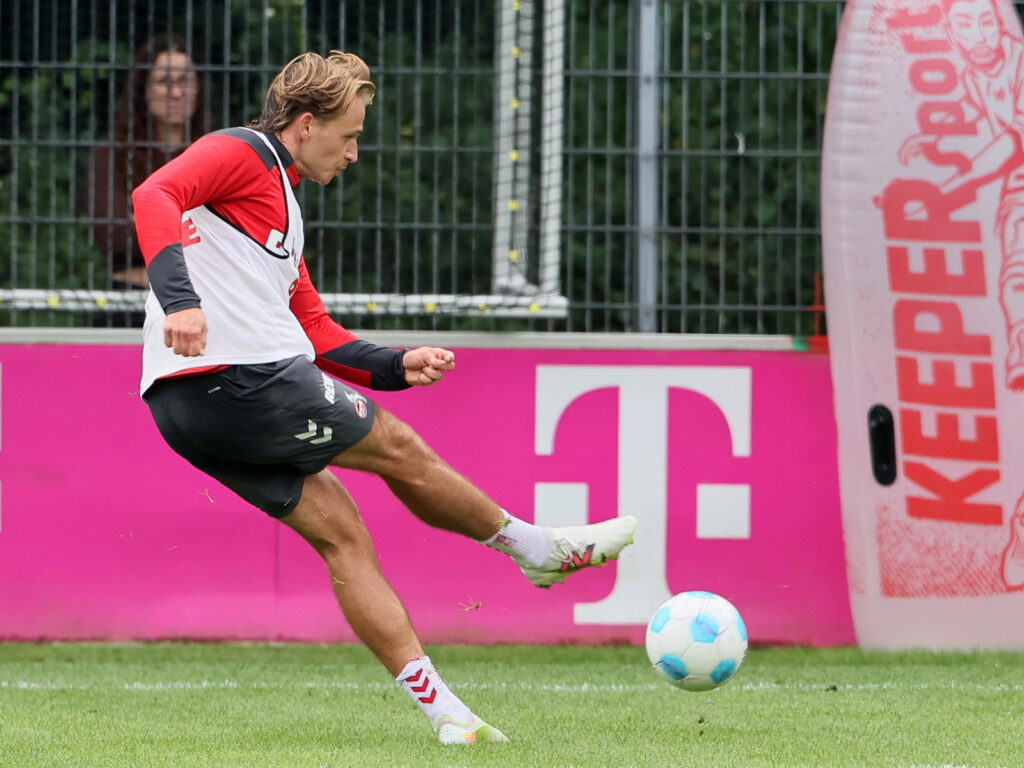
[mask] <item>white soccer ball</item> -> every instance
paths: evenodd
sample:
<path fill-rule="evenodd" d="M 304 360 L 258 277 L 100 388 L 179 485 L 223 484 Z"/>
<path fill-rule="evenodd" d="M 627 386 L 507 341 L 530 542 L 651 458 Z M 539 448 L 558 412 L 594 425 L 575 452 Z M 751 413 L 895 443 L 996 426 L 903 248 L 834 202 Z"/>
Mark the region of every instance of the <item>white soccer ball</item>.
<path fill-rule="evenodd" d="M 680 593 L 668 599 L 654 613 L 647 627 L 645 642 L 648 657 L 652 665 L 674 685 L 689 691 L 706 691 L 719 686 L 732 677 L 742 664 L 748 645 L 747 631 L 743 619 L 735 607 L 723 597 L 706 591 L 689 591 Z"/>

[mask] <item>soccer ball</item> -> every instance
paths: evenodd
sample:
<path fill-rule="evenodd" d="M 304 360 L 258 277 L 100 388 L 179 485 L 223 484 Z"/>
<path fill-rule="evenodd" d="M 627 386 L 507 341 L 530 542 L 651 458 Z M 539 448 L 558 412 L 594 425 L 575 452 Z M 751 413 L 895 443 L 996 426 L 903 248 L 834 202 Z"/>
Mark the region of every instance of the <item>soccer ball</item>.
<path fill-rule="evenodd" d="M 647 627 L 645 643 L 648 657 L 652 665 L 673 684 L 688 691 L 706 691 L 719 686 L 731 678 L 740 667 L 748 646 L 747 632 L 742 617 L 733 605 L 723 597 L 706 591 L 689 591 L 680 593 L 668 599 L 654 613 Z"/>

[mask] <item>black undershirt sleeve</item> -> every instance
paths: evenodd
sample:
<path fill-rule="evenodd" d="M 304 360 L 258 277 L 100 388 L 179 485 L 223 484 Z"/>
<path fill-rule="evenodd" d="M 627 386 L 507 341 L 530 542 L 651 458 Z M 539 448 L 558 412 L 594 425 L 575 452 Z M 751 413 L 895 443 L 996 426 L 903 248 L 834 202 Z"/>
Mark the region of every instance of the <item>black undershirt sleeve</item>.
<path fill-rule="evenodd" d="M 152 260 L 146 269 L 150 285 L 164 312 L 168 314 L 185 309 L 201 306 L 201 302 L 192 285 L 184 258 L 182 243 L 178 242 L 163 248 Z"/>
<path fill-rule="evenodd" d="M 369 386 L 372 390 L 391 391 L 405 389 L 411 387 L 406 380 L 403 359 L 406 350 L 400 350 L 379 346 L 361 339 L 355 339 L 340 346 L 320 354 L 318 362 L 328 371 L 336 365 L 338 375 L 348 380 Z"/>

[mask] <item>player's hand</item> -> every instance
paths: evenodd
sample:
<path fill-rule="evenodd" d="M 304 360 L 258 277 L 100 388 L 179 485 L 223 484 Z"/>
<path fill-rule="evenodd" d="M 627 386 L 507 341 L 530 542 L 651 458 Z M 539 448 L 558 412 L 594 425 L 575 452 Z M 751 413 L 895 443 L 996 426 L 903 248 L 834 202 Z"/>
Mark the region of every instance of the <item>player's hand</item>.
<path fill-rule="evenodd" d="M 445 349 L 430 347 L 421 347 L 406 352 L 403 358 L 403 362 L 406 372 L 405 377 L 407 382 L 412 386 L 430 386 L 443 378 L 445 372 L 454 370 L 454 352 Z"/>
<path fill-rule="evenodd" d="M 166 316 L 164 329 L 165 345 L 173 348 L 175 353 L 188 357 L 199 356 L 204 353 L 207 337 L 207 325 L 204 312 L 201 308 L 195 307 L 174 312 Z"/>

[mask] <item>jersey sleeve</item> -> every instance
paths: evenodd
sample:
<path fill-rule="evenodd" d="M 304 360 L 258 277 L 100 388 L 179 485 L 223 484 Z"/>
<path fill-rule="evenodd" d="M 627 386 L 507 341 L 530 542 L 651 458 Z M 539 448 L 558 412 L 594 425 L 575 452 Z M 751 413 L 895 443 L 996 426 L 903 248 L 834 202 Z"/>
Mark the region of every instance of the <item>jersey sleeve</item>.
<path fill-rule="evenodd" d="M 166 313 L 201 305 L 189 279 L 183 253 L 181 225 L 183 212 L 199 206 L 237 198 L 258 184 L 265 169 L 259 157 L 246 143 L 228 135 L 210 134 L 199 139 L 179 156 L 157 170 L 132 192 L 132 199 L 136 231 L 152 289 Z"/>
<path fill-rule="evenodd" d="M 327 312 L 322 299 L 311 281 L 304 259 L 299 264 L 300 275 L 289 305 L 314 346 L 317 367 L 346 381 L 375 390 L 398 390 L 408 388 L 403 360 L 405 350 L 398 350 L 380 346 L 359 338 L 332 319 Z"/>

